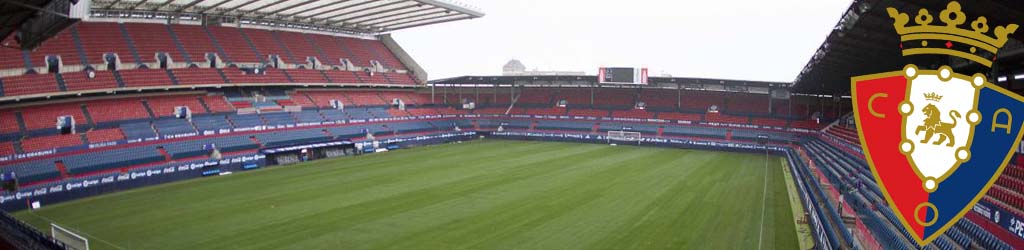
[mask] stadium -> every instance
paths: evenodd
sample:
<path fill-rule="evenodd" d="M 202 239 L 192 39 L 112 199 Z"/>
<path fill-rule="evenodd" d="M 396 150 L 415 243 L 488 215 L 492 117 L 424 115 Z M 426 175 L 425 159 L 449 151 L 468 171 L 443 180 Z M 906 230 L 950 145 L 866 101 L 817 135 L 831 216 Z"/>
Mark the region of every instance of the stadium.
<path fill-rule="evenodd" d="M 991 68 L 952 56 L 903 56 L 904 41 L 894 33 L 890 7 L 903 13 L 946 9 L 948 1 L 898 0 L 853 0 L 825 40 L 792 82 L 654 75 L 646 68 L 594 66 L 599 73 L 529 71 L 518 61 L 509 62 L 504 75 L 472 75 L 434 79 L 390 33 L 488 18 L 483 9 L 443 0 L 184 0 L 43 0 L 0 1 L 0 162 L 0 248 L 9 249 L 943 249 L 1024 249 L 1024 157 L 1018 148 L 1003 173 L 963 218 L 922 248 L 904 228 L 877 182 L 861 145 L 850 88 L 851 77 L 903 69 L 908 63 L 934 69 L 945 64 L 958 71 L 980 71 L 997 86 L 1023 94 L 1024 32 L 1011 33 L 1006 44 L 990 55 Z M 1024 4 L 1007 0 L 962 1 L 964 14 L 1002 25 L 1022 21 Z"/>

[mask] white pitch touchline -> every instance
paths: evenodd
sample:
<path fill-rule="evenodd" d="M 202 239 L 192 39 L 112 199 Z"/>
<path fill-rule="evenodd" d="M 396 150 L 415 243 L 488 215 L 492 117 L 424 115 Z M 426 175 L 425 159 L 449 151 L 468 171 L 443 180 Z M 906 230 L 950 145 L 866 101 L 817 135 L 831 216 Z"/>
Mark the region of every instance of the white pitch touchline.
<path fill-rule="evenodd" d="M 126 249 L 119 246 L 103 239 L 101 238 L 96 237 L 86 233 L 84 231 L 73 228 L 67 225 L 63 225 L 62 227 L 70 229 L 75 231 L 78 233 L 94 239 L 99 241 L 110 246 L 112 246 L 118 249 L 125 250 L 127 250 Z M 56 222 L 48 218 L 34 213 L 35 212 L 29 211 L 29 215 L 30 214 L 38 218 L 45 220 L 50 223 L 56 224 Z"/>
<path fill-rule="evenodd" d="M 768 165 L 769 157 L 767 149 L 766 148 L 765 161 L 765 172 L 766 170 L 764 181 L 764 185 L 762 199 L 762 212 L 759 235 L 758 248 L 759 250 L 762 249 L 763 231 L 764 220 L 766 207 L 767 180 L 769 173 Z"/>

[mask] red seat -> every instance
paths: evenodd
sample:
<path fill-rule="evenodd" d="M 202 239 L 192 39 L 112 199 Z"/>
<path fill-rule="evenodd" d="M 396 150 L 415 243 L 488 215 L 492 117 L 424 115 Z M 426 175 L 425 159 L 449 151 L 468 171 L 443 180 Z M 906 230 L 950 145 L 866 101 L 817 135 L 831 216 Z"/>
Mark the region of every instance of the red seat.
<path fill-rule="evenodd" d="M 129 48 L 128 43 L 123 37 L 119 24 L 108 22 L 84 22 L 77 25 L 78 36 L 81 43 L 81 47 L 84 51 L 90 64 L 105 64 L 104 55 L 111 53 L 118 55 L 121 62 L 126 65 L 132 65 L 136 63 L 134 56 Z"/>
<path fill-rule="evenodd" d="M 82 145 L 82 143 L 80 135 L 74 134 L 70 134 L 66 135 L 58 135 L 38 137 L 24 139 L 21 143 L 21 146 L 24 152 L 36 152 L 53 149 L 72 146 Z"/>
<path fill-rule="evenodd" d="M 227 102 L 224 96 L 216 95 L 207 95 L 201 97 L 211 111 L 212 112 L 217 113 L 228 112 L 232 112 L 236 110 Z"/>
<path fill-rule="evenodd" d="M 87 140 L 91 143 L 97 143 L 124 140 L 125 138 L 122 132 L 118 127 L 113 129 L 108 129 L 96 130 L 90 131 L 86 133 Z"/>
<path fill-rule="evenodd" d="M 0 110 L 0 134 L 16 133 L 20 131 L 20 128 L 17 119 L 13 110 Z"/>
<path fill-rule="evenodd" d="M 86 124 L 87 122 L 83 113 L 80 103 L 63 103 L 59 104 L 52 104 L 22 108 L 22 114 L 27 130 L 48 129 L 56 129 L 56 122 L 58 117 L 68 115 L 73 116 L 77 124 Z"/>
<path fill-rule="evenodd" d="M 123 24 L 134 44 L 142 62 L 157 62 L 156 53 L 165 53 L 170 56 L 174 62 L 186 62 L 185 58 L 177 48 L 168 30 L 168 26 L 164 24 L 134 23 L 125 23 Z"/>
<path fill-rule="evenodd" d="M 177 36 L 183 48 L 189 55 L 192 61 L 197 64 L 201 64 L 207 61 L 205 55 L 208 53 L 217 53 L 217 50 L 214 46 L 207 33 L 202 26 L 194 25 L 170 25 L 170 26 Z M 184 61 L 184 59 L 176 59 L 179 61 Z M 226 60 L 223 55 L 221 59 Z M 225 44 L 222 41 L 221 44 Z"/>
<path fill-rule="evenodd" d="M 25 74 L 25 75 L 6 77 L 2 78 L 3 84 L 3 90 L 4 96 L 13 96 L 60 92 L 54 74 Z"/>
<path fill-rule="evenodd" d="M 171 71 L 181 85 L 201 85 L 220 84 L 224 84 L 224 81 L 216 69 L 210 68 L 190 68 L 186 69 L 175 69 Z"/>
<path fill-rule="evenodd" d="M 0 142 L 0 156 L 7 156 L 16 154 L 16 152 L 13 146 L 13 142 Z"/>
<path fill-rule="evenodd" d="M 111 71 L 94 71 L 95 77 L 90 79 L 87 72 L 75 72 L 61 73 L 68 91 L 74 91 L 87 90 L 108 89 L 114 89 L 119 87 Z"/>
<path fill-rule="evenodd" d="M 206 27 L 226 54 L 226 58 L 222 57 L 225 62 L 242 63 L 256 63 L 263 62 L 261 61 L 245 39 L 239 28 L 210 25 Z"/>
<path fill-rule="evenodd" d="M 136 69 L 134 70 L 123 70 L 119 72 L 126 87 L 135 87 L 158 86 L 169 86 L 173 84 L 165 69 Z"/>
<path fill-rule="evenodd" d="M 131 98 L 126 99 L 118 99 L 91 101 L 86 103 L 86 107 L 91 117 L 96 124 L 100 123 L 118 121 L 137 119 L 144 119 L 149 118 L 149 113 L 147 112 L 139 99 Z"/>
<path fill-rule="evenodd" d="M 174 109 L 179 106 L 187 106 L 193 114 L 199 114 L 206 113 L 205 110 L 199 102 L 197 96 L 193 95 L 178 95 L 174 96 L 161 96 L 147 97 L 146 100 L 151 110 L 159 117 L 173 116 L 175 111 Z"/>

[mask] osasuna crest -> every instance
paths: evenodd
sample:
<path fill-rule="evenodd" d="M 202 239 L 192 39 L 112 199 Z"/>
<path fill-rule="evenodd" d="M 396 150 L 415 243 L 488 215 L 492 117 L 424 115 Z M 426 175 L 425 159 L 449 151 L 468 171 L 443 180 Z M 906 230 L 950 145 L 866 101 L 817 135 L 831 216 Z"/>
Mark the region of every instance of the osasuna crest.
<path fill-rule="evenodd" d="M 863 150 L 876 180 L 890 206 L 906 229 L 922 247 L 942 234 L 964 216 L 987 191 L 1000 175 L 1020 142 L 1024 126 L 1024 98 L 993 84 L 981 73 L 967 75 L 958 73 L 948 66 L 925 70 L 913 64 L 899 71 L 856 77 L 851 80 L 854 110 Z M 970 23 L 968 31 L 959 27 L 968 21 L 958 2 L 951 2 L 936 18 L 927 10 L 920 10 L 914 20 L 919 26 L 908 27 L 910 16 L 893 8 L 887 9 L 901 38 L 904 55 L 937 54 L 959 57 L 990 67 L 995 54 L 1018 27 L 1014 24 L 993 28 L 995 39 L 986 34 L 990 29 L 983 16 Z M 942 21 L 943 25 L 931 25 L 934 19 Z"/>

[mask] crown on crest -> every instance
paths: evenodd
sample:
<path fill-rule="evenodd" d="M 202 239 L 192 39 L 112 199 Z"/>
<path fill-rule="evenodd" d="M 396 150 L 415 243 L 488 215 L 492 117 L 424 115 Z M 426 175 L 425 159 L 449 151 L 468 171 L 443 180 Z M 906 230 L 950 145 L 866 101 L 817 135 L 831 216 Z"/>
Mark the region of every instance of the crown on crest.
<path fill-rule="evenodd" d="M 969 24 L 970 30 L 960 28 L 967 20 L 967 16 L 961 9 L 961 5 L 955 1 L 948 2 L 947 8 L 939 13 L 938 19 L 946 25 L 932 25 L 935 18 L 926 8 L 919 10 L 914 20 L 918 26 L 907 26 L 910 20 L 910 16 L 891 7 L 887 8 L 888 15 L 894 19 L 894 27 L 903 42 L 920 41 L 922 47 L 906 48 L 901 44 L 904 56 L 927 54 L 935 54 L 955 56 L 974 61 L 987 67 L 991 67 L 994 56 L 1000 48 L 1004 46 L 1008 39 L 1008 35 L 1013 34 L 1018 28 L 1018 24 L 1009 24 L 1005 26 L 997 26 L 992 29 L 994 37 L 988 35 L 990 28 L 987 18 L 982 15 Z M 989 59 L 988 55 L 982 56 L 978 49 L 991 53 L 993 59 Z M 968 52 L 953 48 L 956 47 L 969 47 Z M 935 42 L 929 47 L 929 41 Z"/>
<path fill-rule="evenodd" d="M 926 100 L 929 101 L 939 102 L 944 97 L 932 92 L 934 93 L 925 93 L 924 95 Z"/>

